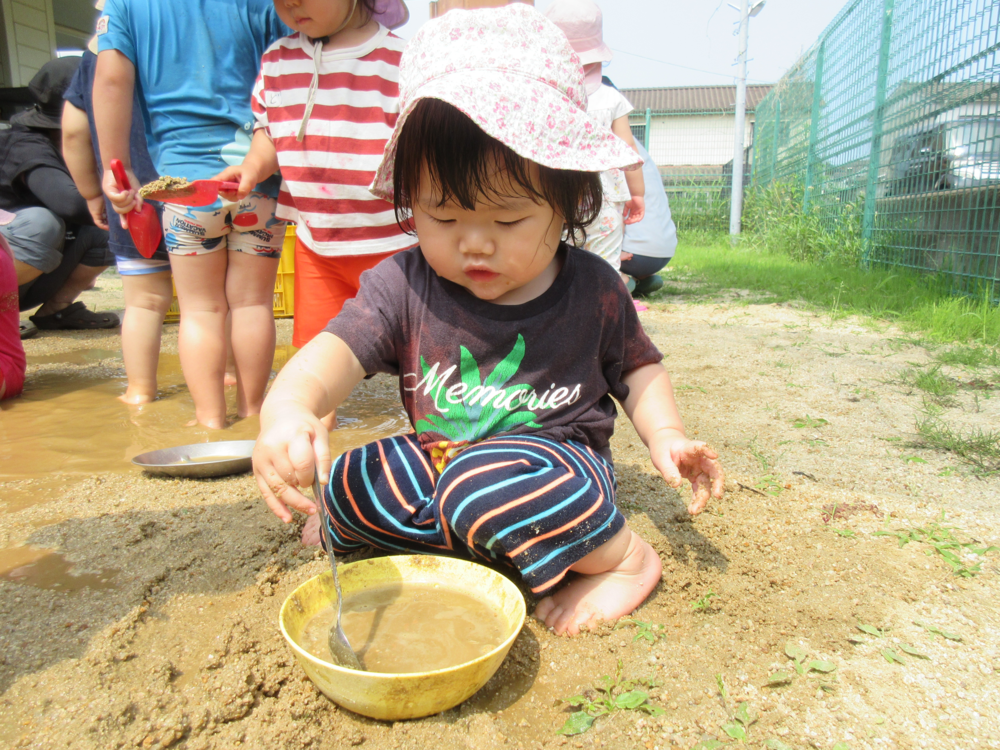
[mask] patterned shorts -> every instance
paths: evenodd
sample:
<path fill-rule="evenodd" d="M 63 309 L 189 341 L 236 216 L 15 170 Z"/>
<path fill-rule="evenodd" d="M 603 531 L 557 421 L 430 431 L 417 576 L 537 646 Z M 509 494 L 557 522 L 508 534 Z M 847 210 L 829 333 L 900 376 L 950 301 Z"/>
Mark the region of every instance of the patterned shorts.
<path fill-rule="evenodd" d="M 287 223 L 274 217 L 277 199 L 258 192 L 252 192 L 238 203 L 220 199 L 208 206 L 195 208 L 166 203 L 163 210 L 163 230 L 167 251 L 171 254 L 188 256 L 206 254 L 223 249 L 271 258 L 280 258 Z"/>
<path fill-rule="evenodd" d="M 381 440 L 346 452 L 335 461 L 324 497 L 331 519 L 330 536 L 335 552 L 343 554 L 369 546 L 393 552 L 445 554 L 514 566 L 535 596 L 543 596 L 563 580 L 571 566 L 612 538 L 626 523 L 614 504 L 616 485 L 613 466 L 592 449 L 573 441 L 561 442 L 525 435 L 489 438 L 464 450 L 439 474 L 413 433 Z"/>

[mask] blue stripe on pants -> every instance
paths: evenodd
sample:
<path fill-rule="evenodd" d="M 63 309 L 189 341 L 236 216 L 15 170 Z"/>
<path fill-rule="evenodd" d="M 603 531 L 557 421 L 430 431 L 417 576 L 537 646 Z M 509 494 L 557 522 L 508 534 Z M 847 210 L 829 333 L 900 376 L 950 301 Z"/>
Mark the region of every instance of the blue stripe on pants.
<path fill-rule="evenodd" d="M 624 519 L 614 506 L 616 484 L 612 465 L 585 445 L 528 436 L 493 437 L 464 450 L 438 475 L 414 434 L 381 440 L 343 454 L 334 464 L 325 498 L 332 518 L 331 537 L 335 551 L 342 554 L 369 545 L 394 552 L 426 552 L 505 562 L 516 567 L 534 594 L 543 595 L 560 582 L 572 565 L 609 540 L 624 526 Z"/>

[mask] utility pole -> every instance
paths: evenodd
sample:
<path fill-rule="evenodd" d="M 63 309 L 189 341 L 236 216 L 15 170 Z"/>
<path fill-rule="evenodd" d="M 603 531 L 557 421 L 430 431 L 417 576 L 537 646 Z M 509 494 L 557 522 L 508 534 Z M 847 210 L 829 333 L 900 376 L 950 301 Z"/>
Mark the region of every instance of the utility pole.
<path fill-rule="evenodd" d="M 735 125 L 730 222 L 730 235 L 734 242 L 741 232 L 741 220 L 743 197 L 745 119 L 746 105 L 746 70 L 749 20 L 749 0 L 740 0 L 740 15 L 738 69 L 735 109 Z"/>
<path fill-rule="evenodd" d="M 728 4 L 740 13 L 737 90 L 736 92 L 734 148 L 730 221 L 730 234 L 734 243 L 741 231 L 741 218 L 743 201 L 744 153 L 746 103 L 746 77 L 749 18 L 754 17 L 763 9 L 766 0 L 740 0 L 740 7 Z"/>

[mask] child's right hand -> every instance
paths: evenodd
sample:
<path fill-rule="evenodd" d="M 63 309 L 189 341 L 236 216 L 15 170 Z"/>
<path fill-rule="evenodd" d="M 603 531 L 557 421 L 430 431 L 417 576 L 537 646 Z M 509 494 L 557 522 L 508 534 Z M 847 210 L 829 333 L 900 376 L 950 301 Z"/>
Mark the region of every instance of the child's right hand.
<path fill-rule="evenodd" d="M 115 211 L 119 214 L 127 214 L 134 210 L 141 210 L 142 200 L 138 193 L 138 189 L 141 184 L 131 169 L 125 169 L 131 187 L 127 190 L 119 185 L 115 176 L 111 169 L 105 169 L 102 182 L 102 189 L 112 204 Z"/>
<path fill-rule="evenodd" d="M 245 162 L 242 164 L 228 167 L 211 179 L 215 180 L 233 182 L 239 182 L 239 187 L 236 193 L 224 192 L 223 196 L 230 200 L 242 200 L 252 191 L 261 180 L 260 176 L 254 168 Z"/>
<path fill-rule="evenodd" d="M 267 426 L 263 426 L 253 452 L 253 469 L 258 486 L 271 511 L 285 523 L 291 522 L 293 516 L 289 508 L 311 515 L 317 512 L 316 504 L 301 492 L 299 488 L 312 487 L 317 467 L 322 478 L 330 472 L 329 434 L 320 420 L 307 409 L 284 408 L 282 416 Z"/>

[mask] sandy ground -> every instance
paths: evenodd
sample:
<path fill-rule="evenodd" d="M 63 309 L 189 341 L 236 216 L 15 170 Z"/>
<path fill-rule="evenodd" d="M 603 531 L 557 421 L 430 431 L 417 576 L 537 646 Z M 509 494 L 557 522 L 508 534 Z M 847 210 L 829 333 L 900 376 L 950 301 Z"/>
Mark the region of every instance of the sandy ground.
<path fill-rule="evenodd" d="M 664 559 L 663 583 L 628 622 L 565 640 L 529 620 L 499 672 L 470 700 L 437 716 L 409 722 L 378 722 L 354 715 L 323 698 L 299 669 L 277 626 L 277 612 L 290 590 L 327 567 L 325 559 L 298 544 L 296 526 L 284 526 L 267 511 L 250 476 L 197 481 L 146 477 L 124 459 L 158 446 L 171 429 L 130 413 L 113 398 L 123 388 L 119 345 L 113 333 L 48 333 L 28 342 L 28 387 L 42 396 L 5 405 L 0 417 L 0 682 L 0 746 L 42 748 L 436 748 L 685 748 L 735 744 L 725 729 L 757 748 L 1000 748 L 1000 628 L 997 551 L 981 557 L 960 546 L 958 560 L 979 574 L 959 577 L 916 529 L 962 543 L 996 544 L 1000 478 L 977 476 L 954 455 L 915 446 L 915 422 L 930 408 L 963 430 L 1000 424 L 1000 373 L 943 368 L 963 388 L 940 406 L 907 383 L 906 370 L 930 364 L 933 353 L 899 332 L 826 317 L 796 308 L 749 301 L 744 291 L 702 298 L 673 273 L 673 282 L 641 318 L 664 353 L 690 433 L 717 446 L 728 471 L 727 496 L 692 522 L 683 510 L 687 499 L 663 485 L 626 419 L 614 439 L 622 511 Z M 90 388 L 89 409 L 122 427 L 89 430 L 39 472 L 36 450 L 19 438 L 40 402 L 58 410 L 77 380 Z M 584 735 L 557 735 L 570 710 L 561 700 L 587 691 L 620 666 L 622 678 L 651 681 L 650 702 L 665 711 L 658 717 L 627 709 L 600 718 Z M 376 378 L 355 395 L 344 414 L 360 414 L 339 439 L 344 446 L 378 431 L 401 429 L 392 381 Z M 190 405 L 172 374 L 161 415 L 183 417 Z M 88 298 L 93 305 L 121 306 L 114 276 Z M 239 425 L 213 436 L 191 433 L 193 442 L 253 432 Z M 175 353 L 176 328 L 164 339 L 165 360 Z M 883 530 L 918 536 L 903 547 Z M 278 341 L 289 341 L 289 324 L 282 321 Z"/>

